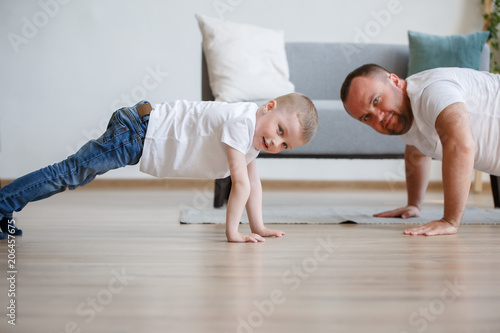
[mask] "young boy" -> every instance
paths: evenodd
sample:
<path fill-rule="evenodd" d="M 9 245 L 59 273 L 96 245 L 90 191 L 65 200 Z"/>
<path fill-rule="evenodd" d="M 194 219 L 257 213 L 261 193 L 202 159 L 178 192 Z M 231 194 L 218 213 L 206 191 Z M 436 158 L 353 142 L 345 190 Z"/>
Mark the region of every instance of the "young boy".
<path fill-rule="evenodd" d="M 120 109 L 113 114 L 106 131 L 100 138 L 88 142 L 80 150 L 63 161 L 23 176 L 0 189 L 0 226 L 3 238 L 7 238 L 7 232 L 14 235 L 21 235 L 22 231 L 16 228 L 12 219 L 14 211 L 19 211 L 30 202 L 43 199 L 63 191 L 87 184 L 97 176 L 111 170 L 140 162 L 140 171 L 158 177 L 173 177 L 214 179 L 226 177 L 231 174 L 232 186 L 226 213 L 226 235 L 229 242 L 262 242 L 266 236 L 284 236 L 284 232 L 265 228 L 262 217 L 262 188 L 255 161 L 260 150 L 271 153 L 276 153 L 306 144 L 314 137 L 318 124 L 317 112 L 312 102 L 304 94 L 292 93 L 274 99 L 259 107 L 255 103 L 193 102 L 179 101 L 151 106 L 150 102 L 142 101 L 134 106 Z M 239 221 L 246 206 L 252 234 L 238 233 Z"/>

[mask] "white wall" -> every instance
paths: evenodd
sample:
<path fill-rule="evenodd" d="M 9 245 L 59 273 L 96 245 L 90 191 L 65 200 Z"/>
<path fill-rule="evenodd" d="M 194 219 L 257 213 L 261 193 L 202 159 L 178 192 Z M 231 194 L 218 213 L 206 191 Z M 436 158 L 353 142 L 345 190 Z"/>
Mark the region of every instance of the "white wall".
<path fill-rule="evenodd" d="M 370 42 L 407 44 L 407 29 L 443 35 L 477 31 L 482 28 L 481 0 L 342 0 L 136 0 L 1 0 L 0 5 L 0 56 L 1 61 L 0 89 L 0 178 L 15 178 L 33 170 L 63 159 L 87 140 L 98 136 L 103 130 L 110 115 L 117 107 L 131 104 L 140 98 L 155 102 L 179 99 L 200 100 L 200 73 L 201 37 L 194 14 L 200 13 L 228 20 L 284 30 L 286 41 L 350 42 L 358 40 L 360 31 L 368 31 Z M 291 160 L 261 160 L 259 168 L 263 178 L 286 178 L 319 179 L 356 179 L 381 180 L 402 176 L 402 161 L 321 160 L 317 161 Z M 146 177 L 133 167 L 110 173 L 106 177 L 135 178 Z M 381 12 L 389 6 L 395 6 L 401 11 L 378 24 L 376 17 L 382 18 Z M 433 179 L 440 178 L 438 164 L 433 173 Z M 282 173 L 285 166 L 291 172 L 287 175 Z"/>

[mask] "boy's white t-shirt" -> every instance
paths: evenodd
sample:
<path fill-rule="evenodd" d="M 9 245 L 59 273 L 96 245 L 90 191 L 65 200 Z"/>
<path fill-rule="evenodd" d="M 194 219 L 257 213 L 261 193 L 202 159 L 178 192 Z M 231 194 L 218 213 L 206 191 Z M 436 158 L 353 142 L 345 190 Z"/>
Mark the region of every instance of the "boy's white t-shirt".
<path fill-rule="evenodd" d="M 414 116 L 414 120 L 410 130 L 401 137 L 406 144 L 415 146 L 425 155 L 442 160 L 442 147 L 435 124 L 437 117 L 447 107 L 458 102 L 465 103 L 468 110 L 472 133 L 475 143 L 475 169 L 500 176 L 500 76 L 485 72 L 479 72 L 471 69 L 457 68 L 438 68 L 415 74 L 406 79 L 407 83 L 407 90 Z"/>
<path fill-rule="evenodd" d="M 190 102 L 181 100 L 154 105 L 150 117 L 140 164 L 140 171 L 156 177 L 170 177 L 212 179 L 223 178 L 229 176 L 229 166 L 226 153 L 226 144 L 246 155 L 247 164 L 254 160 L 260 152 L 252 146 L 256 123 L 256 113 L 258 106 L 254 103 L 245 102 L 239 103 L 211 102 Z"/>

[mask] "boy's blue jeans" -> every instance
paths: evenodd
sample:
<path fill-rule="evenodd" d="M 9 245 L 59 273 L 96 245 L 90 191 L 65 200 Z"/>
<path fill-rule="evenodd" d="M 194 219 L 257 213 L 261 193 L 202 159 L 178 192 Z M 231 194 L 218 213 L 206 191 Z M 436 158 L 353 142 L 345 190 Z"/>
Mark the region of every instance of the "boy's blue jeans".
<path fill-rule="evenodd" d="M 143 101 L 132 107 L 122 108 L 113 113 L 105 133 L 97 139 L 89 141 L 74 154 L 60 162 L 33 172 L 21 177 L 4 187 L 0 189 L 0 218 L 6 217 L 11 218 L 14 211 L 19 211 L 26 206 L 29 202 L 43 199 L 64 191 L 68 188 L 72 190 L 79 186 L 85 185 L 92 181 L 97 175 L 101 175 L 110 170 L 138 163 L 142 154 L 144 140 L 149 119 L 149 114 L 140 118 L 136 108 L 140 105 L 149 102 Z"/>

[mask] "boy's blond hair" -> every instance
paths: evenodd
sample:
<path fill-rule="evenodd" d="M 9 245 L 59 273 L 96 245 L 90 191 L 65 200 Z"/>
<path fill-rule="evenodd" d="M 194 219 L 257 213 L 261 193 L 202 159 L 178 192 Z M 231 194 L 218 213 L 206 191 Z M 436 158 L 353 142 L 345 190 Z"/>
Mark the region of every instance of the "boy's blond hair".
<path fill-rule="evenodd" d="M 317 111 L 313 103 L 306 95 L 299 93 L 292 93 L 275 98 L 277 105 L 277 109 L 296 114 L 299 120 L 299 122 L 302 128 L 303 140 L 307 143 L 311 141 L 315 135 L 318 127 L 318 116 Z"/>

